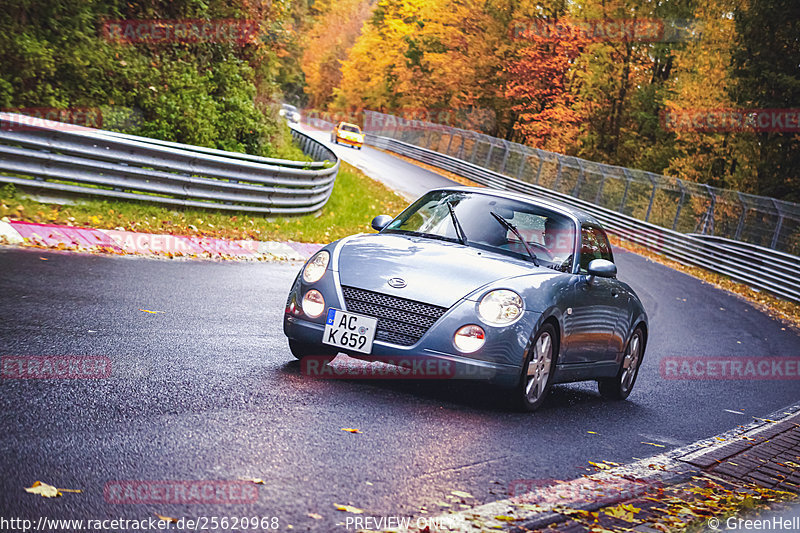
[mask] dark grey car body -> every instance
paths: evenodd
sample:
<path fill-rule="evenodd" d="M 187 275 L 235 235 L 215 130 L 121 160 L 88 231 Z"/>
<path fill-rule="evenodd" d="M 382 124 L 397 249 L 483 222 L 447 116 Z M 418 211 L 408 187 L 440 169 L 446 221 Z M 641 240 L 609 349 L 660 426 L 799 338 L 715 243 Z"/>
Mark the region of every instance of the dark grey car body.
<path fill-rule="evenodd" d="M 420 313 L 432 309 L 442 313 L 419 335 L 418 329 L 408 338 L 403 337 L 402 313 L 377 318 L 379 331 L 370 354 L 343 352 L 362 359 L 388 359 L 411 356 L 445 359 L 460 368 L 458 376 L 484 378 L 502 385 L 513 386 L 519 383 L 527 352 L 537 332 L 547 322 L 554 327 L 559 340 L 553 382 L 611 379 L 620 372 L 627 343 L 636 327 L 647 333 L 647 317 L 639 298 L 627 284 L 613 277 L 592 276 L 580 271 L 581 227 L 601 228 L 591 216 L 565 206 L 506 192 L 465 187 L 441 190 L 486 195 L 495 198 L 526 202 L 568 218 L 575 227 L 573 268 L 566 272 L 535 265 L 525 258 L 483 248 L 417 235 L 383 231 L 376 234 L 361 234 L 342 239 L 326 246 L 331 255 L 326 274 L 314 284 L 304 283 L 301 271 L 291 289 L 284 318 L 284 332 L 292 341 L 321 345 L 326 315 L 313 319 L 296 312 L 297 304 L 312 285 L 324 295 L 326 306 L 368 314 L 371 307 L 362 305 L 364 299 L 379 299 L 382 305 L 406 308 L 414 303 L 422 306 Z M 524 303 L 523 315 L 511 325 L 497 328 L 481 322 L 477 307 L 483 296 L 495 289 L 509 289 L 520 295 Z M 453 345 L 454 332 L 466 324 L 480 324 L 486 331 L 485 345 L 474 353 L 464 354 Z M 402 288 L 395 288 L 388 283 L 397 277 L 406 283 Z"/>

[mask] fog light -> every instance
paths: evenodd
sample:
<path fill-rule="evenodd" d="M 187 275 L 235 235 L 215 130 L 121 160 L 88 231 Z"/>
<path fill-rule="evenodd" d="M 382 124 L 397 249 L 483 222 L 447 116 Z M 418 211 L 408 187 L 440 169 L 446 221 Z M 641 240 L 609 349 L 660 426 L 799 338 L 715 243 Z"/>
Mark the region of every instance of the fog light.
<path fill-rule="evenodd" d="M 322 295 L 319 291 L 312 289 L 307 292 L 304 297 L 302 303 L 302 309 L 306 315 L 312 318 L 317 318 L 325 311 L 325 302 Z"/>
<path fill-rule="evenodd" d="M 480 326 L 474 325 L 469 325 L 461 328 L 455 333 L 454 340 L 455 346 L 461 351 L 467 353 L 471 353 L 476 351 L 482 347 L 485 341 L 485 332 Z"/>

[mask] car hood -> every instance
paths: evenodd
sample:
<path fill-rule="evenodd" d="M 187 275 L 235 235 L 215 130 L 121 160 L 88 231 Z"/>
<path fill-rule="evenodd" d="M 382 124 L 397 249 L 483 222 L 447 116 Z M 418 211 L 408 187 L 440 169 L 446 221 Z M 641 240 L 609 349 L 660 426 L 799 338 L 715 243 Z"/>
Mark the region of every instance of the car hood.
<path fill-rule="evenodd" d="M 413 236 L 390 234 L 370 234 L 351 237 L 339 242 L 338 259 L 336 266 L 342 285 L 355 287 L 449 308 L 458 301 L 481 287 L 497 280 L 529 274 L 553 274 L 552 270 L 535 266 L 530 263 L 499 254 L 448 242 Z M 394 288 L 387 282 L 393 278 L 401 278 L 407 285 L 402 288 Z"/>

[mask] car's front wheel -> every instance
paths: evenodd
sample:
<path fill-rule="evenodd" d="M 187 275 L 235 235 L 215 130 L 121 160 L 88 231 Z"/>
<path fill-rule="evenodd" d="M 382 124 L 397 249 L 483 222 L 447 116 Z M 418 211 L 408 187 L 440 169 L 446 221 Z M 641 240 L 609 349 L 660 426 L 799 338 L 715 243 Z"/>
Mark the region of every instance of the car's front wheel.
<path fill-rule="evenodd" d="M 518 403 L 523 410 L 531 412 L 539 408 L 544 401 L 552 385 L 555 367 L 559 349 L 559 341 L 554 327 L 550 324 L 544 324 L 537 333 L 529 347 L 523 367 L 522 375 L 515 392 Z"/>
<path fill-rule="evenodd" d="M 645 335 L 642 327 L 636 327 L 628 342 L 623 360 L 618 373 L 616 377 L 598 381 L 598 388 L 600 393 L 604 398 L 614 400 L 623 400 L 627 398 L 631 392 L 636 380 L 643 356 L 645 343 Z"/>
<path fill-rule="evenodd" d="M 316 357 L 320 359 L 323 364 L 328 362 L 334 359 L 338 352 L 334 349 L 319 345 L 301 342 L 291 339 L 288 340 L 291 353 L 299 360 L 309 357 Z"/>

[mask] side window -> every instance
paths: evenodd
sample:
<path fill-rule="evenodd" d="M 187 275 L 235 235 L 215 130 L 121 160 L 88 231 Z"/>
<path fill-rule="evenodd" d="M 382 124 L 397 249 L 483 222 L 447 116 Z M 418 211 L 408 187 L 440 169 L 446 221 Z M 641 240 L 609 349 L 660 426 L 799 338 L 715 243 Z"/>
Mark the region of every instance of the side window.
<path fill-rule="evenodd" d="M 580 266 L 580 271 L 584 273 L 588 271 L 588 264 L 595 259 L 605 259 L 613 262 L 613 257 L 607 237 L 603 230 L 599 228 L 591 226 L 584 226 L 581 230 L 581 243 Z"/>

